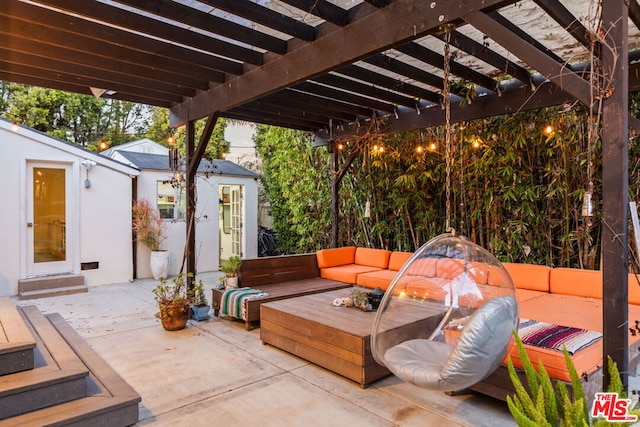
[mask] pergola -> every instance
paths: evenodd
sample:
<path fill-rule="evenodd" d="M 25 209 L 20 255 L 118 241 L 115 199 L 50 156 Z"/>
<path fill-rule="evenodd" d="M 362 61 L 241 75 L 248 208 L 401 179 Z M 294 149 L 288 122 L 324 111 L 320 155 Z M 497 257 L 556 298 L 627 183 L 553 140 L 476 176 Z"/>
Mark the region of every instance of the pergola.
<path fill-rule="evenodd" d="M 552 0 L 252 0 L 3 0 L 0 4 L 0 79 L 5 80 L 169 108 L 172 126 L 187 125 L 187 190 L 192 192 L 196 170 L 218 116 L 311 131 L 323 139 L 347 139 L 377 123 L 376 132 L 391 133 L 443 124 L 445 115 L 442 107 L 444 27 L 448 30 L 454 53 L 450 67 L 452 77 L 477 93 L 472 104 L 464 106 L 464 93 L 452 93 L 451 121 L 468 120 L 577 101 L 591 110 L 602 100 L 603 224 L 603 352 L 617 362 L 626 385 L 629 365 L 627 350 L 628 166 L 628 126 L 640 129 L 639 120 L 628 116 L 628 92 L 640 89 L 639 52 L 640 5 L 634 0 Z M 195 232 L 188 232 L 188 271 L 195 271 Z M 194 195 L 188 193 L 187 230 L 193 230 Z M 194 122 L 208 117 L 202 137 L 196 143 Z"/>

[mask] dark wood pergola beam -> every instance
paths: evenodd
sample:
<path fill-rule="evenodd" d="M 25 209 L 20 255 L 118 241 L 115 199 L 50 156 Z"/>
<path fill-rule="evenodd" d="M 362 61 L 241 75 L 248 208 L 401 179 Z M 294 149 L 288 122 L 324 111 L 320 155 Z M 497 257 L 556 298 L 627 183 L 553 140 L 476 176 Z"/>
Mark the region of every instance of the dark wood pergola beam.
<path fill-rule="evenodd" d="M 524 85 L 520 90 L 514 90 L 504 93 L 500 96 L 492 94 L 476 98 L 472 103 L 462 106 L 458 103 L 452 103 L 451 108 L 451 122 L 458 122 L 508 114 L 564 104 L 576 101 L 574 97 L 561 90 L 556 86 L 550 83 L 544 83 L 536 88 L 533 93 L 528 85 Z M 408 110 L 399 114 L 397 119 L 393 116 L 388 116 L 385 123 L 379 133 L 384 134 L 397 133 L 443 125 L 445 121 L 445 111 L 439 106 L 434 106 L 425 110 L 419 115 L 414 111 Z M 349 140 L 354 136 L 359 136 L 367 129 L 363 127 L 359 129 L 357 124 L 353 124 L 350 128 L 340 131 L 334 128 L 332 132 L 335 138 L 339 140 Z M 318 133 L 320 137 L 326 138 L 329 131 L 323 131 Z"/>
<path fill-rule="evenodd" d="M 493 19 L 494 14 L 487 15 L 481 12 L 474 12 L 463 17 L 467 22 L 528 64 L 545 77 L 581 101 L 587 106 L 591 107 L 593 101 L 591 97 L 590 84 L 574 72 L 523 39 Z"/>
<path fill-rule="evenodd" d="M 325 0 L 282 0 L 282 2 L 290 5 L 339 26 L 346 26 L 349 22 L 349 12 Z"/>
<path fill-rule="evenodd" d="M 436 88 L 442 88 L 444 83 L 443 78 L 403 62 L 384 54 L 377 54 L 364 59 L 362 60 L 365 62 L 398 74 Z"/>
<path fill-rule="evenodd" d="M 306 118 L 301 116 L 295 117 L 285 114 L 280 114 L 279 112 L 269 113 L 263 110 L 258 110 L 254 108 L 251 108 L 250 104 L 245 104 L 244 106 L 235 108 L 229 111 L 229 113 L 247 117 L 256 116 L 266 121 L 286 123 L 288 125 L 282 127 L 287 127 L 299 129 L 304 128 L 318 128 L 323 126 L 328 121 L 324 120 L 315 120 L 311 118 Z"/>
<path fill-rule="evenodd" d="M 305 41 L 313 41 L 316 37 L 316 29 L 310 25 L 287 16 L 248 0 L 199 0 L 201 2 L 257 23 Z"/>
<path fill-rule="evenodd" d="M 133 75 L 104 70 L 103 68 L 93 66 L 73 64 L 60 60 L 49 57 L 20 53 L 0 47 L 0 61 L 20 67 L 31 67 L 43 69 L 55 69 L 60 73 L 77 76 L 75 78 L 84 78 L 87 82 L 96 80 L 96 84 L 88 84 L 92 87 L 99 87 L 107 89 L 114 89 L 117 87 L 129 86 L 138 88 L 143 91 L 153 88 L 156 92 L 183 97 L 186 96 L 194 96 L 196 91 L 186 85 L 182 87 L 168 84 L 162 81 L 148 79 L 139 75 Z M 108 82 L 109 86 L 104 86 Z"/>
<path fill-rule="evenodd" d="M 44 8 L 12 0 L 0 1 L 0 28 L 7 34 L 45 44 L 59 46 L 73 46 L 74 51 L 84 54 L 89 53 L 104 57 L 106 61 L 125 62 L 141 62 L 148 66 L 194 77 L 223 82 L 224 78 L 223 73 L 242 74 L 242 67 L 239 63 L 179 46 L 166 43 L 109 26 L 71 16 Z M 73 61 L 82 60 L 82 55 L 74 54 Z M 47 27 L 38 23 L 47 22 Z M 21 22 L 18 26 L 16 20 Z"/>
<path fill-rule="evenodd" d="M 426 2 L 422 0 L 396 0 L 383 9 L 378 9 L 361 17 L 343 28 L 337 28 L 316 40 L 247 72 L 175 106 L 171 110 L 171 122 L 174 127 L 184 123 L 187 116 L 199 118 L 207 115 L 212 111 L 225 111 L 248 102 L 364 58 L 423 36 L 437 29 L 442 23 L 456 20 L 472 11 L 489 8 L 502 2 L 498 0 L 472 0 L 453 5 L 446 2 Z"/>
<path fill-rule="evenodd" d="M 74 74 L 57 72 L 49 74 L 48 80 L 51 82 L 84 87 L 88 88 L 91 87 L 113 90 L 127 94 L 140 96 L 145 98 L 163 102 L 178 102 L 183 99 L 181 96 L 148 89 L 143 89 L 131 85 L 123 84 L 116 84 L 110 80 L 80 77 Z M 2 62 L 0 65 L 0 71 L 17 76 L 27 76 L 36 78 L 40 78 L 42 72 L 42 68 L 17 64 L 13 64 Z M 44 87 L 49 87 L 51 83 L 50 84 Z M 22 82 L 22 79 L 17 80 Z"/>
<path fill-rule="evenodd" d="M 286 103 L 286 105 L 297 106 L 302 109 L 320 114 L 326 113 L 329 116 L 333 116 L 340 117 L 344 114 L 354 117 L 361 116 L 372 116 L 373 110 L 355 105 L 315 95 L 309 92 L 305 92 L 291 88 L 278 92 L 260 99 L 260 101 L 274 102 L 279 104 Z"/>
<path fill-rule="evenodd" d="M 590 33 L 572 13 L 561 3 L 557 0 L 535 0 L 536 3 L 552 18 L 579 42 L 588 49 L 590 49 L 592 41 Z M 596 56 L 599 57 L 599 55 L 596 51 Z"/>
<path fill-rule="evenodd" d="M 300 83 L 292 87 L 294 89 L 318 96 L 327 97 L 337 101 L 341 101 L 348 104 L 353 104 L 362 108 L 372 108 L 378 111 L 383 111 L 391 113 L 395 111 L 395 106 L 391 103 L 385 102 L 364 97 L 353 93 L 347 92 L 334 88 L 318 84 L 311 81 Z"/>
<path fill-rule="evenodd" d="M 499 84 L 499 82 L 476 71 L 468 67 L 462 65 L 451 59 L 449 64 L 451 73 L 459 77 L 491 91 L 495 91 Z M 396 47 L 395 50 L 403 53 L 440 69 L 444 69 L 444 56 L 425 47 L 417 43 L 408 43 L 408 44 Z"/>
<path fill-rule="evenodd" d="M 279 54 L 285 54 L 287 50 L 287 41 L 273 36 L 196 9 L 170 0 L 115 0 L 116 2 L 146 11 L 202 30 L 244 43 Z"/>
<path fill-rule="evenodd" d="M 338 73 L 382 87 L 411 96 L 415 99 L 416 98 L 436 103 L 440 103 L 440 95 L 436 93 L 415 85 L 378 73 L 357 65 L 348 65 L 335 71 Z"/>
<path fill-rule="evenodd" d="M 450 41 L 451 45 L 469 54 L 474 56 L 501 71 L 519 80 L 525 84 L 531 85 L 532 80 L 531 75 L 526 69 L 511 61 L 482 44 L 455 30 L 450 33 Z M 443 34 L 438 34 L 437 37 L 444 41 L 446 36 Z"/>
<path fill-rule="evenodd" d="M 182 85 L 186 88 L 205 90 L 210 86 L 206 80 L 193 78 L 187 75 L 179 75 L 153 66 L 145 62 L 147 55 L 138 52 L 138 57 L 143 57 L 139 61 L 111 61 L 106 58 L 90 53 L 76 51 L 58 46 L 22 38 L 14 34 L 9 34 L 2 31 L 2 17 L 0 17 L 0 45 L 3 49 L 11 52 L 11 57 L 14 62 L 23 62 L 18 58 L 33 56 L 57 60 L 66 63 L 68 67 L 90 67 L 101 71 L 105 69 L 105 64 L 108 60 L 116 73 L 137 78 L 142 75 L 147 79 L 162 83 L 175 79 L 179 79 Z M 211 72 L 213 78 L 217 77 L 215 72 Z M 217 73 L 222 78 L 222 73 Z M 187 67 L 184 63 L 181 67 Z"/>
<path fill-rule="evenodd" d="M 394 105 L 403 105 L 409 107 L 414 107 L 416 103 L 415 98 L 409 97 L 380 88 L 361 82 L 349 79 L 336 74 L 332 74 L 328 73 L 321 76 L 315 77 L 312 81 L 336 88 L 342 90 L 352 92 Z"/>
<path fill-rule="evenodd" d="M 263 65 L 263 54 L 254 50 L 201 34 L 148 17 L 95 1 L 88 2 L 72 0 L 39 0 L 40 3 L 81 14 L 87 17 L 142 33 L 147 34 L 204 51 L 256 65 Z"/>

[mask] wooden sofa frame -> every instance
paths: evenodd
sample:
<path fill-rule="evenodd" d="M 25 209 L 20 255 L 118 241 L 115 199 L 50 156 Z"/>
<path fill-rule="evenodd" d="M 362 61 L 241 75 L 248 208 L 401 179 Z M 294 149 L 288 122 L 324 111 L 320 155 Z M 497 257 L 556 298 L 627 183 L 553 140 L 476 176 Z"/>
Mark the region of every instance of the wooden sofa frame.
<path fill-rule="evenodd" d="M 308 254 L 264 257 L 243 260 L 238 273 L 239 287 L 249 287 L 267 292 L 268 296 L 263 298 L 252 300 L 246 300 L 246 317 L 245 324 L 246 330 L 252 330 L 252 322 L 260 321 L 260 307 L 262 303 L 322 292 L 351 287 L 351 284 L 321 278 L 316 258 L 316 253 Z M 212 302 L 213 300 L 214 315 L 218 316 L 224 289 L 213 289 Z"/>

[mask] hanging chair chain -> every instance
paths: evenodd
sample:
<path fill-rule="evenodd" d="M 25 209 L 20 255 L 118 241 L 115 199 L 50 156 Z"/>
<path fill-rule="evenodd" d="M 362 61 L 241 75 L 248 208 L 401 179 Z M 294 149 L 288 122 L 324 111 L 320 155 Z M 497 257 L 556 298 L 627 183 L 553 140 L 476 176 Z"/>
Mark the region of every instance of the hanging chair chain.
<path fill-rule="evenodd" d="M 455 234 L 455 230 L 451 226 L 451 140 L 451 133 L 450 90 L 449 84 L 450 72 L 450 28 L 445 27 L 444 63 L 443 72 L 444 70 L 443 96 L 445 111 L 445 134 L 446 178 L 446 232 Z"/>

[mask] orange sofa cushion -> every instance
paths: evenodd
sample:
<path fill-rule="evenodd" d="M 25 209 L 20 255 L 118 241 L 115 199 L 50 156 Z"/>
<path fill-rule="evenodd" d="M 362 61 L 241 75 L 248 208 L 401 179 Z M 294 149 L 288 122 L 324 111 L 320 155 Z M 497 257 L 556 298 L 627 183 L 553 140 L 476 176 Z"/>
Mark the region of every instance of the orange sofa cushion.
<path fill-rule="evenodd" d="M 391 251 L 380 249 L 358 247 L 355 252 L 354 264 L 360 265 L 374 267 L 382 269 L 386 269 L 388 268 Z"/>
<path fill-rule="evenodd" d="M 398 271 L 387 269 L 383 270 L 379 270 L 372 272 L 358 274 L 357 279 L 357 285 L 365 287 L 370 289 L 374 289 L 378 287 L 384 291 L 386 291 L 393 280 L 398 273 Z"/>
<path fill-rule="evenodd" d="M 329 268 L 324 268 L 320 269 L 320 274 L 321 278 L 329 279 L 352 284 L 356 284 L 358 275 L 369 272 L 382 270 L 376 267 L 367 266 L 355 264 L 351 264 L 347 265 L 343 265 Z"/>
<path fill-rule="evenodd" d="M 438 259 L 434 258 L 418 258 L 412 262 L 412 263 L 408 268 L 405 273 L 408 277 L 409 276 L 436 277 L 436 266 Z"/>
<path fill-rule="evenodd" d="M 320 250 L 316 254 L 318 266 L 320 269 L 324 268 L 333 267 L 350 264 L 353 264 L 355 260 L 356 246 L 348 246 L 350 247 L 332 248 Z"/>
<path fill-rule="evenodd" d="M 510 275 L 515 287 L 521 289 L 527 289 L 548 292 L 550 291 L 550 275 L 551 267 L 546 266 L 530 264 L 510 263 L 506 262 L 502 264 Z"/>
<path fill-rule="evenodd" d="M 550 274 L 550 290 L 552 294 L 569 295 L 602 299 L 602 271 L 580 269 L 576 268 L 552 268 Z"/>
<path fill-rule="evenodd" d="M 601 299 L 564 295 L 547 294 L 519 302 L 519 314 L 521 318 L 528 318 L 550 323 L 602 332 L 602 303 Z M 534 346 L 525 345 L 528 355 L 535 367 L 538 365 L 538 361 L 542 361 L 551 378 L 568 381 L 570 380 L 562 352 L 542 348 Z M 602 341 L 598 341 L 570 357 L 573 362 L 579 375 L 585 372 L 590 374 L 603 364 L 602 351 Z M 522 367 L 522 363 L 515 346 L 509 352 L 515 367 Z M 629 319 L 640 318 L 640 307 L 629 305 Z M 639 341 L 640 336 L 633 337 L 629 331 L 629 344 Z"/>
<path fill-rule="evenodd" d="M 399 271 L 414 253 L 408 252 L 403 252 L 395 251 L 391 253 L 389 260 L 389 264 L 388 269 L 394 271 Z"/>
<path fill-rule="evenodd" d="M 640 305 L 640 287 L 639 278 L 634 274 L 629 274 L 628 279 L 628 300 L 629 304 Z"/>

